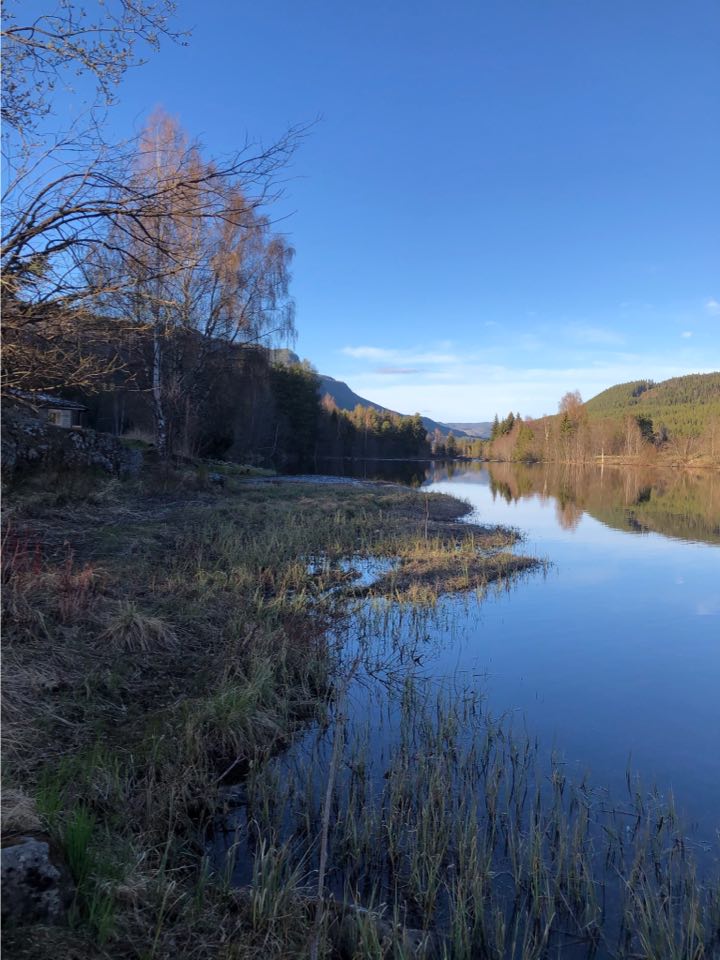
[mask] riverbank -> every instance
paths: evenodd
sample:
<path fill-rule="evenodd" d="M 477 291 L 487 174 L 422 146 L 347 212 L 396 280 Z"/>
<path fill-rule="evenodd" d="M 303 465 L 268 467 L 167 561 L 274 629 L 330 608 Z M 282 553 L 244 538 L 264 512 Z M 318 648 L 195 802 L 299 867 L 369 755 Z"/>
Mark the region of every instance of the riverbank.
<path fill-rule="evenodd" d="M 333 695 L 333 662 L 326 631 L 346 617 L 357 596 L 375 595 L 430 605 L 441 591 L 478 589 L 532 565 L 534 561 L 506 552 L 518 539 L 512 531 L 457 522 L 470 508 L 450 496 L 421 494 L 386 485 L 303 482 L 259 482 L 230 475 L 217 487 L 202 469 L 173 474 L 148 474 L 128 484 L 81 474 L 32 479 L 6 497 L 4 536 L 4 833 L 41 837 L 73 876 L 68 927 L 34 926 L 5 933 L 6 956 L 136 956 L 253 957 L 302 955 L 308 931 L 288 930 L 288 943 L 269 946 L 247 912 L 253 908 L 205 870 L 204 839 L 224 784 L 257 769 L 311 719 L 322 718 Z M 357 568 L 369 557 L 392 561 L 377 584 L 357 587 Z"/>
<path fill-rule="evenodd" d="M 603 455 L 599 454 L 577 458 L 504 458 L 497 456 L 470 458 L 454 458 L 458 461 L 470 459 L 488 463 L 503 463 L 533 465 L 551 465 L 579 467 L 593 467 L 616 466 L 650 469 L 660 469 L 714 471 L 720 471 L 720 457 L 708 454 L 688 455 L 673 453 L 661 453 L 653 452 L 653 454 L 625 455 Z"/>

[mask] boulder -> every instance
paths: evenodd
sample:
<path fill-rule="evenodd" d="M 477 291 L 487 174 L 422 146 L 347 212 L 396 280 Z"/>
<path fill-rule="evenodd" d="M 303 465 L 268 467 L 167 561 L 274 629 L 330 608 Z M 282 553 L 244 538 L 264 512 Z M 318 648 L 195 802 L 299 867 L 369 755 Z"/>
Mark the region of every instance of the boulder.
<path fill-rule="evenodd" d="M 16 835 L 26 833 L 32 833 L 42 830 L 42 823 L 35 802 L 30 796 L 20 789 L 3 786 L 0 795 L 0 820 L 2 836 Z M 6 670 L 3 680 L 7 682 L 9 674 Z"/>
<path fill-rule="evenodd" d="M 3 838 L 0 856 L 0 874 L 2 886 L 2 923 L 17 926 L 36 923 L 51 924 L 63 924 L 74 896 L 74 887 L 69 871 L 48 836 L 41 833 L 28 833 Z"/>

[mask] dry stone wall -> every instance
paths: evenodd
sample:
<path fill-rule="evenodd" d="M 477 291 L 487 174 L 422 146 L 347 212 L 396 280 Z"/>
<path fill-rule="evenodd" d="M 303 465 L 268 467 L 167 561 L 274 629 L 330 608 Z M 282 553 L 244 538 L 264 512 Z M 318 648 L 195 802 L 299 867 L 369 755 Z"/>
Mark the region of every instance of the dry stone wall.
<path fill-rule="evenodd" d="M 26 473 L 40 469 L 62 470 L 87 469 L 97 469 L 109 474 L 126 477 L 136 476 L 140 471 L 143 460 L 142 451 L 126 447 L 117 437 L 87 429 L 68 429 L 52 425 L 19 408 L 7 404 L 3 406 L 1 451 L 3 480 L 8 482 Z"/>

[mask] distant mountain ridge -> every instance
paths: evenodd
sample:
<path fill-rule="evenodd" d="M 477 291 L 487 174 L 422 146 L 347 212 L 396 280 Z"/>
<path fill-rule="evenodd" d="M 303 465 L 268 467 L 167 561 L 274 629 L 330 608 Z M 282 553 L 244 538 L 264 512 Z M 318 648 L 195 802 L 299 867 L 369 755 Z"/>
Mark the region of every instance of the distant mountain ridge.
<path fill-rule="evenodd" d="M 351 411 L 359 404 L 365 407 L 369 407 L 382 412 L 399 413 L 362 397 L 357 394 L 344 382 L 325 375 L 319 375 L 319 391 L 320 397 L 329 394 L 340 409 Z M 423 424 L 428 432 L 432 434 L 438 429 L 443 436 L 447 436 L 451 433 L 460 438 L 470 438 L 472 435 L 451 425 L 435 421 L 427 417 L 421 417 Z"/>
<path fill-rule="evenodd" d="M 468 436 L 480 439 L 489 439 L 491 434 L 492 426 L 492 422 L 465 423 L 448 423 L 445 425 L 453 430 L 453 432 L 458 431 L 463 432 Z"/>
<path fill-rule="evenodd" d="M 358 404 L 382 412 L 405 416 L 410 414 L 402 414 L 362 397 L 354 392 L 347 383 L 326 375 L 318 374 L 319 384 L 318 390 L 319 396 L 330 395 L 340 410 L 352 411 Z M 435 421 L 427 417 L 420 417 L 428 433 L 433 433 L 438 429 L 443 436 L 447 436 L 451 433 L 460 438 L 473 438 L 481 435 L 464 430 L 459 424 L 447 424 Z M 296 364 L 301 362 L 299 356 L 287 348 L 269 350 L 274 362 L 280 364 Z M 469 424 L 473 427 L 488 427 L 487 437 L 492 424 Z"/>

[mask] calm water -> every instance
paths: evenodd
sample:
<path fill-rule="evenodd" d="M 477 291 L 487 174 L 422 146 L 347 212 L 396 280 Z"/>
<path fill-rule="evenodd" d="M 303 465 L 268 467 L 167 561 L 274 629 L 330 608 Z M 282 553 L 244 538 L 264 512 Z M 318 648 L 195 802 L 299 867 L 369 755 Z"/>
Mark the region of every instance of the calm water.
<path fill-rule="evenodd" d="M 623 792 L 629 763 L 648 789 L 655 785 L 662 796 L 673 792 L 679 809 L 700 837 L 712 837 L 720 826 L 720 474 L 615 467 L 601 468 L 466 462 L 339 461 L 322 465 L 323 472 L 402 483 L 463 498 L 474 508 L 467 520 L 516 527 L 525 537 L 515 550 L 549 561 L 548 570 L 517 579 L 509 590 L 491 591 L 483 598 L 445 597 L 428 629 L 420 673 L 425 679 L 480 692 L 495 713 L 513 712 L 546 753 L 559 753 L 578 777 L 586 772 L 614 796 Z M 357 723 L 386 710 L 365 687 L 354 692 L 351 713 Z M 392 721 L 370 735 L 379 753 L 393 740 Z M 394 642 L 404 642 L 413 630 L 394 630 Z"/>
<path fill-rule="evenodd" d="M 720 825 L 720 477 L 654 476 L 620 469 L 577 472 L 501 465 L 453 465 L 436 465 L 428 471 L 427 488 L 466 498 L 474 507 L 474 520 L 516 526 L 527 538 L 517 549 L 552 561 L 548 575 L 527 578 L 510 592 L 487 597 L 460 645 L 441 647 L 434 665 L 438 672 L 483 676 L 484 691 L 497 710 L 515 709 L 523 714 L 529 731 L 546 744 L 555 744 L 568 761 L 591 772 L 593 782 L 621 788 L 628 760 L 647 784 L 654 782 L 662 793 L 673 789 L 681 809 L 707 833 Z"/>
<path fill-rule="evenodd" d="M 537 744 L 541 759 L 557 756 L 572 781 L 589 774 L 591 786 L 615 801 L 625 796 L 628 765 L 640 777 L 645 797 L 654 785 L 662 799 L 672 792 L 703 871 L 717 856 L 713 841 L 720 824 L 720 477 L 622 469 L 588 470 L 467 463 L 384 463 L 345 467 L 342 473 L 393 480 L 465 498 L 474 508 L 468 520 L 515 527 L 525 535 L 515 550 L 548 561 L 546 566 L 484 593 L 441 598 L 436 608 L 423 616 L 383 602 L 365 601 L 337 638 L 347 667 L 359 646 L 366 651 L 362 666 L 339 699 L 347 719 L 332 817 L 342 825 L 348 789 L 359 768 L 369 771 L 370 794 L 381 795 L 390 759 L 402 735 L 403 678 L 411 677 L 430 705 L 439 691 L 468 702 L 481 698 L 484 712 L 507 716 Z M 328 728 L 309 727 L 259 778 L 270 786 L 242 788 L 234 812 L 222 819 L 211 848 L 219 864 L 239 844 L 242 855 L 232 861 L 233 880 L 240 885 L 251 882 L 258 818 L 282 838 L 315 837 L 333 749 L 333 725 Z M 344 868 L 330 872 L 328 883 L 338 899 L 346 895 Z M 352 559 L 348 562 L 370 578 L 384 566 Z M 300 863 L 312 875 L 318 848 L 315 842 Z M 586 956 L 582 945 L 577 954 L 558 949 L 557 956 Z M 258 796 L 271 798 L 260 811 Z"/>

